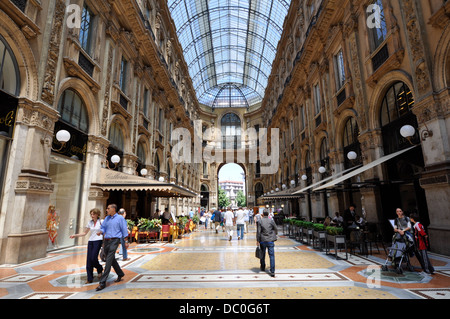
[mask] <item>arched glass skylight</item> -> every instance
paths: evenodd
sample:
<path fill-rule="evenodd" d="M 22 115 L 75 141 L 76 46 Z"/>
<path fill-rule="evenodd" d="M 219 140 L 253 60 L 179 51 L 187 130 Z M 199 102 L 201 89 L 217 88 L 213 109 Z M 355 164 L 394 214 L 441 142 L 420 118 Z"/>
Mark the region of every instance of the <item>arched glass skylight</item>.
<path fill-rule="evenodd" d="M 213 108 L 236 107 L 244 107 L 248 108 L 249 106 L 244 92 L 241 91 L 240 88 L 233 84 L 228 84 L 223 86 L 217 93 L 213 102 L 212 106 Z"/>
<path fill-rule="evenodd" d="M 289 9 L 290 0 L 168 0 L 169 10 L 176 26 L 177 33 L 199 102 L 212 107 L 216 97 L 225 88 L 238 88 L 246 99 L 249 106 L 256 104 L 262 100 L 276 53 L 277 45 L 281 36 L 283 23 Z"/>

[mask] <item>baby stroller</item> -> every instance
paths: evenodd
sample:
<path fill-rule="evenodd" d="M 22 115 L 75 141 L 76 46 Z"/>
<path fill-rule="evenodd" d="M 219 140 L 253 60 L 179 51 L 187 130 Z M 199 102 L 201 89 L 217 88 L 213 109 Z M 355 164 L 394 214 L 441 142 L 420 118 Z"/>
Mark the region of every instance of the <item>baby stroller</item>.
<path fill-rule="evenodd" d="M 390 261 L 392 266 L 395 270 L 397 274 L 403 274 L 402 263 L 405 262 L 406 264 L 406 268 L 410 271 L 414 271 L 414 267 L 411 265 L 410 258 L 414 256 L 414 240 L 410 234 L 405 232 L 406 233 L 402 236 L 399 234 L 394 234 L 392 242 L 392 246 L 388 248 L 389 252 L 385 263 L 382 267 L 383 272 L 388 270 L 388 262 Z"/>

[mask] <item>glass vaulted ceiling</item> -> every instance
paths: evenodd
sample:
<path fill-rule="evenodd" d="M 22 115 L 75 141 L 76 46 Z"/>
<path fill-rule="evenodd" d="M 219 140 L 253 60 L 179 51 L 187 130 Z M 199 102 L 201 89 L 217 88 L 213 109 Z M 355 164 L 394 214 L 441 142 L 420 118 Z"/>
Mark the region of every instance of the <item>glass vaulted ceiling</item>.
<path fill-rule="evenodd" d="M 290 0 L 168 0 L 168 5 L 177 30 L 177 35 L 182 47 L 185 58 L 197 97 L 200 103 L 213 107 L 252 106 L 262 100 L 276 53 L 277 45 L 281 36 L 283 23 L 289 9 Z M 235 104 L 217 103 L 217 96 L 223 94 L 225 88 L 228 93 L 232 88 L 237 91 L 229 95 L 243 96 L 247 102 Z"/>

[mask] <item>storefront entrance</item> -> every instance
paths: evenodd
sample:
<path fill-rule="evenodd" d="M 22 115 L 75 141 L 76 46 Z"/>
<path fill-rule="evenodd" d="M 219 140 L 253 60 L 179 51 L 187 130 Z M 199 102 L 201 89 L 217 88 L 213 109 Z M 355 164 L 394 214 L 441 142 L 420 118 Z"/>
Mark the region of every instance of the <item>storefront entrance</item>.
<path fill-rule="evenodd" d="M 53 243 L 49 235 L 47 250 L 52 250 L 71 246 L 75 245 L 75 239 L 70 239 L 69 236 L 75 234 L 77 227 L 80 205 L 80 196 L 82 179 L 83 163 L 69 158 L 51 154 L 50 161 L 49 175 L 54 186 L 54 191 L 51 195 L 49 205 L 55 206 L 55 213 L 56 237 Z M 85 221 L 79 221 L 82 223 Z"/>

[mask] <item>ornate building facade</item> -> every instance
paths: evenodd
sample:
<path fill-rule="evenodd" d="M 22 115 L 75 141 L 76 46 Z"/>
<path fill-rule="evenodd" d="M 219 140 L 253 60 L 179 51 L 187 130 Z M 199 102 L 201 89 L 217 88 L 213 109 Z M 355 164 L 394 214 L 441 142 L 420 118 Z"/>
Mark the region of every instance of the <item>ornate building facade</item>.
<path fill-rule="evenodd" d="M 273 71 L 275 80 L 269 84 L 262 107 L 266 127 L 279 127 L 284 141 L 280 150 L 280 168 L 277 176 L 264 176 L 264 194 L 284 184 L 295 188 L 289 195 L 279 196 L 278 202 L 293 202 L 299 215 L 309 219 L 334 216 L 334 212 L 342 212 L 352 203 L 356 203 L 359 214 L 365 214 L 368 221 L 377 223 L 385 235 L 385 240 L 389 240 L 390 227 L 386 220 L 396 217 L 395 208 L 400 207 L 409 213 L 418 212 L 430 231 L 431 246 L 434 251 L 449 254 L 449 249 L 445 243 L 448 238 L 450 228 L 448 196 L 449 192 L 449 84 L 450 28 L 448 12 L 450 5 L 448 1 L 301 1 L 292 3 L 285 25 Z M 341 173 L 362 165 L 360 174 L 337 180 Z M 406 125 L 414 126 L 413 137 L 404 138 L 399 131 Z M 334 176 L 339 184 L 327 181 L 329 187 L 321 188 L 316 183 Z M 274 202 L 277 196 L 266 196 Z M 348 152 L 356 152 L 349 160 Z M 387 155 L 396 156 L 387 161 Z M 412 147 L 404 153 L 400 151 Z"/>
<path fill-rule="evenodd" d="M 280 192 L 295 194 L 288 199 L 274 197 L 273 203 L 289 208 L 291 214 L 308 219 L 322 218 L 344 210 L 353 201 L 369 221 L 378 223 L 387 235 L 384 222 L 394 217 L 397 205 L 408 211 L 418 211 L 430 233 L 432 251 L 450 255 L 447 241 L 450 229 L 449 143 L 450 67 L 450 2 L 441 0 L 361 1 L 291 1 L 264 95 L 259 103 L 229 108 L 199 103 L 170 10 L 164 0 L 72 0 L 69 7 L 64 0 L 7 0 L 0 3 L 0 41 L 1 145 L 0 263 L 18 263 L 44 256 L 50 247 L 46 225 L 49 205 L 55 205 L 59 223 L 59 247 L 75 245 L 67 238 L 87 223 L 90 209 L 97 207 L 103 211 L 106 203 L 115 202 L 134 216 L 153 216 L 157 209 L 168 208 L 178 215 L 200 206 L 217 207 L 218 171 L 227 160 L 240 163 L 246 173 L 247 204 L 264 206 L 263 197 Z M 253 149 L 261 147 L 250 133 L 279 128 L 279 160 L 275 174 L 262 174 L 263 158 L 252 159 Z M 202 161 L 174 161 L 172 133 L 180 127 L 192 135 L 192 153 L 201 152 Z M 338 183 L 336 176 L 360 167 L 363 171 Z M 56 132 L 67 130 L 72 138 L 64 144 L 57 141 Z M 413 137 L 405 138 L 399 132 L 407 124 L 415 129 Z M 114 163 L 113 155 L 119 156 L 120 162 Z M 316 191 L 330 181 L 335 183 Z M 357 157 L 347 157 L 352 150 Z"/>

